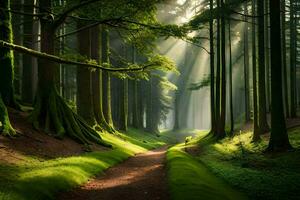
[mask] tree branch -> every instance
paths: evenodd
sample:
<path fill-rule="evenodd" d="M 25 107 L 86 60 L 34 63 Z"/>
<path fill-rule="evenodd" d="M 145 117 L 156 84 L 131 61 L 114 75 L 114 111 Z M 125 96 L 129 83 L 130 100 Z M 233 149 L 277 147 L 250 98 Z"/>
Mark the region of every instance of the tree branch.
<path fill-rule="evenodd" d="M 56 21 L 55 19 L 54 26 L 55 29 L 61 25 L 65 20 L 68 16 L 69 14 L 78 9 L 82 7 L 96 2 L 100 1 L 102 0 L 89 0 L 82 2 L 64 11 Z"/>
<path fill-rule="evenodd" d="M 113 68 L 105 67 L 99 64 L 95 64 L 69 60 L 53 55 L 48 54 L 46 53 L 40 52 L 21 46 L 9 43 L 2 40 L 0 40 L 0 46 L 11 49 L 20 53 L 21 53 L 33 56 L 38 58 L 45 59 L 46 59 L 53 62 L 64 64 L 75 65 L 83 67 L 93 68 L 111 72 L 141 72 L 146 70 L 146 69 L 151 67 L 155 65 L 156 64 L 145 64 L 140 67 L 117 68 Z"/>

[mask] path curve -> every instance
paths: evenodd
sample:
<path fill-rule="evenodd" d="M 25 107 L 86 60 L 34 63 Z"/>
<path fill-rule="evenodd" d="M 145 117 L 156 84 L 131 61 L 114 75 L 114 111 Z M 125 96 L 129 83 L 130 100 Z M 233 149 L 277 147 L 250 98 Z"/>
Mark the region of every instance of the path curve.
<path fill-rule="evenodd" d="M 167 175 L 165 166 L 167 146 L 145 153 L 137 155 L 114 167 L 108 169 L 105 174 L 92 180 L 85 185 L 72 191 L 60 195 L 59 199 L 64 200 L 112 200 L 168 200 L 169 198 L 167 183 Z"/>

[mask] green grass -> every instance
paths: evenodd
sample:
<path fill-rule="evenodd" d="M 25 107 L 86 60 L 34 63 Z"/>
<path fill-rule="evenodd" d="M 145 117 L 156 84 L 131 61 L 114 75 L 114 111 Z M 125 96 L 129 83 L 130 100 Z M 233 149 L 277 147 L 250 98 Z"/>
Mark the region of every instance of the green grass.
<path fill-rule="evenodd" d="M 209 199 L 213 200 L 228 199 L 232 199 L 241 200 L 246 198 L 241 194 L 230 187 L 223 181 L 210 172 L 204 164 L 185 152 L 185 148 L 188 148 L 193 146 L 197 143 L 197 139 L 194 139 L 186 146 L 182 144 L 177 145 L 169 149 L 167 154 L 168 168 L 168 179 L 171 197 L 174 200 L 188 200 Z M 202 131 L 198 136 L 198 138 L 202 138 L 206 133 Z"/>
<path fill-rule="evenodd" d="M 131 129 L 127 134 L 119 134 L 119 137 L 109 134 L 103 134 L 102 136 L 104 140 L 110 143 L 115 147 L 112 150 L 88 153 L 78 156 L 48 160 L 41 160 L 40 158 L 24 157 L 25 161 L 15 165 L 8 165 L 0 164 L 0 199 L 19 200 L 53 199 L 58 192 L 68 190 L 72 188 L 83 184 L 88 181 L 91 177 L 101 173 L 106 169 L 122 161 L 135 154 L 144 152 L 150 149 L 164 145 L 167 141 L 166 137 L 161 138 L 149 133 L 142 133 L 139 131 Z"/>
<path fill-rule="evenodd" d="M 293 146 L 297 149 L 296 151 L 272 155 L 263 153 L 268 144 L 268 137 L 263 137 L 262 141 L 258 143 L 251 143 L 252 134 L 251 132 L 243 133 L 233 138 L 226 138 L 217 143 L 207 144 L 205 140 L 199 141 L 199 144 L 202 152 L 197 159 L 206 165 L 212 172 L 232 186 L 237 188 L 244 193 L 251 199 L 289 199 L 291 200 L 300 198 L 300 154 L 299 150 L 300 146 L 300 129 L 295 129 L 290 132 L 290 140 Z"/>

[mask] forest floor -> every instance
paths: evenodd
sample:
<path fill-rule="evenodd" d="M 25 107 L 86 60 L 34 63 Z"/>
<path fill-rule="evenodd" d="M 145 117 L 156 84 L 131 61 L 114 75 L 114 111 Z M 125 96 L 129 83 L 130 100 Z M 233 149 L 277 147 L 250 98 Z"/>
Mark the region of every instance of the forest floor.
<path fill-rule="evenodd" d="M 95 176 L 102 174 L 107 169 L 137 154 L 143 153 L 151 149 L 158 148 L 167 144 L 176 142 L 168 134 L 158 137 L 154 134 L 149 133 L 134 129 L 130 129 L 126 134 L 120 133 L 114 135 L 106 133 L 101 134 L 103 140 L 113 145 L 112 149 L 106 148 L 96 145 L 92 145 L 92 152 L 86 152 L 85 147 L 67 138 L 61 140 L 53 138 L 52 136 L 42 132 L 34 130 L 28 120 L 28 114 L 11 110 L 9 110 L 11 122 L 13 126 L 19 134 L 19 137 L 11 138 L 0 136 L 0 200 L 19 200 L 54 199 L 60 193 L 82 185 L 86 183 Z"/>
<path fill-rule="evenodd" d="M 97 199 L 106 200 L 116 199 L 129 200 L 165 200 L 169 199 L 167 184 L 167 178 L 166 174 L 165 161 L 167 146 L 135 156 L 118 165 L 107 170 L 104 175 L 94 179 L 83 186 L 61 195 L 59 199 L 64 200 L 80 200 L 84 199 L 89 200 Z"/>
<path fill-rule="evenodd" d="M 290 142 L 295 150 L 282 153 L 267 153 L 263 151 L 268 147 L 269 134 L 262 135 L 260 142 L 256 143 L 251 142 L 252 135 L 252 131 L 246 129 L 240 133 L 231 138 L 226 138 L 220 141 L 216 142 L 209 137 L 195 139 L 190 145 L 186 152 L 199 163 L 201 163 L 215 175 L 227 183 L 227 184 L 243 193 L 250 199 L 268 199 L 277 200 L 285 199 L 296 200 L 300 199 L 300 149 L 300 136 L 299 119 L 287 121 Z"/>

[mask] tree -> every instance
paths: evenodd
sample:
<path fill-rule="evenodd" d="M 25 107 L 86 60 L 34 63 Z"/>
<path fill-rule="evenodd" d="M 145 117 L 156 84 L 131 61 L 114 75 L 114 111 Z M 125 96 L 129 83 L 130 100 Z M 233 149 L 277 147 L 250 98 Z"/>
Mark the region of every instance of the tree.
<path fill-rule="evenodd" d="M 252 21 L 252 61 L 253 67 L 252 65 L 253 79 L 252 77 L 253 85 L 253 134 L 252 141 L 255 142 L 260 140 L 259 124 L 258 119 L 258 102 L 257 83 L 257 62 L 256 39 L 256 20 L 253 16 Z M 256 16 L 256 0 L 252 0 L 252 15 L 255 16 Z"/>
<path fill-rule="evenodd" d="M 257 1 L 258 22 L 258 98 L 258 117 L 260 134 L 263 134 L 269 131 L 269 128 L 267 122 L 266 97 L 266 91 L 265 84 L 266 86 L 265 71 L 265 30 L 264 13 L 264 2 L 262 1 Z"/>
<path fill-rule="evenodd" d="M 103 91 L 102 70 L 98 69 L 96 69 L 92 74 L 92 83 L 93 103 L 94 115 L 97 122 L 99 126 L 98 128 L 103 129 L 108 132 L 113 133 L 113 129 L 109 126 L 105 119 L 103 112 Z M 96 27 L 92 29 L 91 34 L 92 39 L 91 46 L 91 56 L 93 60 L 99 61 L 100 64 L 101 62 L 101 47 L 100 49 L 101 43 L 101 30 L 100 26 L 96 26 Z"/>
<path fill-rule="evenodd" d="M 245 96 L 245 121 L 248 122 L 250 121 L 250 107 L 249 88 L 249 49 L 248 51 L 249 45 L 248 26 L 248 22 L 245 22 L 245 23 L 244 32 L 244 74 Z M 246 16 L 248 15 L 248 3 L 247 0 L 244 4 L 244 12 L 245 16 Z M 247 20 L 247 18 L 245 17 L 245 21 Z"/>
<path fill-rule="evenodd" d="M 226 28 L 225 14 L 226 13 L 222 12 L 221 17 L 221 67 L 222 65 L 221 72 L 221 106 L 220 121 L 220 125 L 219 129 L 218 138 L 222 138 L 226 136 L 225 128 L 226 118 L 226 32 L 225 28 Z M 221 7 L 224 11 L 225 9 L 225 4 L 224 0 L 221 0 Z"/>
<path fill-rule="evenodd" d="M 104 72 L 102 73 L 103 89 L 103 108 L 104 116 L 108 124 L 112 127 L 113 127 L 113 122 L 111 108 L 111 78 L 109 72 Z M 102 31 L 102 62 L 105 63 L 109 64 L 109 32 L 107 28 L 108 27 L 104 27 Z"/>
<path fill-rule="evenodd" d="M 285 113 L 287 118 L 290 117 L 290 111 L 289 104 L 288 91 L 287 72 L 287 65 L 286 52 L 287 54 L 286 45 L 286 2 L 287 1 L 283 0 L 281 2 L 282 15 L 281 13 L 281 27 L 282 45 L 282 50 L 283 74 L 283 90 L 285 109 Z"/>
<path fill-rule="evenodd" d="M 271 95 L 272 99 L 271 122 L 271 135 L 267 151 L 283 151 L 287 150 L 291 148 L 286 128 L 284 113 L 283 105 L 282 86 L 282 69 L 281 42 L 277 42 L 281 40 L 281 21 L 280 17 L 281 15 L 280 4 L 280 0 L 273 0 L 269 2 L 270 10 L 270 20 L 271 36 L 270 40 L 271 48 Z"/>
<path fill-rule="evenodd" d="M 0 47 L 0 132 L 4 135 L 12 136 L 16 135 L 15 130 L 11 126 L 6 106 L 18 107 L 14 95 L 13 81 L 14 77 L 13 70 L 14 66 L 13 59 L 13 55 L 12 51 L 8 48 L 4 47 Z M 11 14 L 7 11 L 10 7 L 10 0 L 4 0 L 0 2 L 0 17 L 0 21 L 5 23 L 0 23 L 0 39 L 7 42 L 12 43 L 12 35 Z"/>
<path fill-rule="evenodd" d="M 77 102 L 77 112 L 89 125 L 94 126 L 96 123 L 96 121 L 94 113 L 93 103 L 92 86 L 92 74 L 89 68 L 83 68 L 79 66 L 80 67 L 77 67 L 77 99 L 76 104 Z M 91 58 L 91 49 L 92 41 L 91 34 L 90 30 L 83 30 L 78 33 L 78 47 L 80 55 L 85 57 L 89 59 Z M 85 26 L 84 25 L 84 24 L 79 22 L 77 25 L 78 30 L 79 29 Z"/>
<path fill-rule="evenodd" d="M 33 61 L 32 57 L 27 55 L 23 55 L 23 60 L 22 81 L 22 101 L 25 103 L 29 104 L 33 104 L 34 96 L 34 83 L 35 85 L 34 76 L 34 68 Z M 33 33 L 33 25 L 34 17 L 29 15 L 24 15 L 24 23 L 23 27 L 24 31 L 23 42 L 24 40 L 24 46 L 27 47 L 32 48 L 33 44 L 34 34 L 38 34 L 37 33 Z M 25 2 L 29 5 L 24 6 L 24 12 L 33 14 L 34 12 L 34 6 L 28 6 L 30 5 L 34 5 L 34 1 L 30 0 Z"/>
<path fill-rule="evenodd" d="M 36 100 L 34 105 L 34 109 L 31 115 L 31 120 L 35 129 L 42 129 L 48 132 L 54 133 L 56 137 L 62 138 L 66 134 L 72 138 L 84 144 L 88 144 L 92 141 L 105 146 L 110 146 L 103 142 L 98 132 L 94 130 L 80 117 L 71 110 L 64 100 L 58 93 L 56 86 L 57 67 L 54 62 L 44 59 L 39 59 L 39 74 L 38 72 L 39 79 Z M 41 28 L 41 51 L 49 54 L 54 55 L 55 51 L 55 34 L 57 29 L 65 19 L 67 15 L 79 6 L 81 4 L 72 7 L 55 20 L 51 14 L 47 13 L 40 18 Z M 41 0 L 40 5 L 40 10 L 52 11 L 52 4 L 51 0 Z"/>
<path fill-rule="evenodd" d="M 291 107 L 290 109 L 292 118 L 295 118 L 297 115 L 296 88 L 296 56 L 297 40 L 296 42 L 297 33 L 295 21 L 295 9 L 294 0 L 290 0 L 290 91 Z"/>
<path fill-rule="evenodd" d="M 233 106 L 233 73 L 232 69 L 233 65 L 232 60 L 232 47 L 231 30 L 231 22 L 232 21 L 228 20 L 228 27 L 229 45 L 229 91 L 230 115 L 230 134 L 233 135 L 234 133 L 234 123 Z"/>
<path fill-rule="evenodd" d="M 214 42 L 214 25 L 213 10 L 214 4 L 213 0 L 210 0 L 210 13 L 209 30 L 210 48 L 210 99 L 211 117 L 211 131 L 209 132 L 214 133 L 216 130 L 216 122 L 215 103 L 215 61 Z"/>

